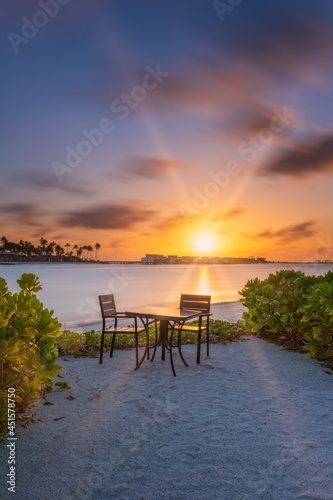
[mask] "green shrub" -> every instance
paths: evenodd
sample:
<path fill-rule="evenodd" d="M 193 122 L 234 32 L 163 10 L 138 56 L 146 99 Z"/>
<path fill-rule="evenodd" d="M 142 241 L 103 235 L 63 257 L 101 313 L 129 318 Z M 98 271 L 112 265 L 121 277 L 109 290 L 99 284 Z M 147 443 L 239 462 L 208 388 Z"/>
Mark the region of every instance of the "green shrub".
<path fill-rule="evenodd" d="M 57 342 L 59 350 L 59 354 L 69 353 L 73 353 L 75 351 L 82 349 L 84 345 L 84 339 L 83 335 L 76 332 L 73 332 L 69 330 L 64 330 L 59 338 L 58 338 Z"/>
<path fill-rule="evenodd" d="M 319 359 L 333 358 L 333 325 L 332 321 L 333 307 L 333 273 L 330 271 L 323 276 L 307 276 L 300 271 L 281 271 L 274 274 L 270 274 L 268 278 L 262 281 L 257 278 L 253 280 L 249 280 L 240 294 L 244 298 L 240 299 L 249 311 L 243 313 L 243 319 L 245 326 L 255 333 L 262 335 L 269 333 L 284 337 L 293 342 L 302 342 L 309 346 L 308 357 L 315 357 Z"/>
<path fill-rule="evenodd" d="M 97 357 L 100 351 L 101 331 L 90 330 L 81 334 L 67 330 L 66 329 L 58 340 L 59 354 L 69 354 L 77 356 L 90 356 Z M 244 332 L 240 321 L 236 324 L 218 320 L 210 320 L 210 339 L 211 343 L 226 343 L 238 340 Z M 135 347 L 135 340 L 134 335 L 122 334 L 116 334 L 115 349 L 125 350 Z M 182 332 L 182 344 L 192 344 L 197 342 L 197 332 Z M 112 334 L 105 333 L 104 342 L 104 352 L 110 349 L 112 338 Z M 150 345 L 155 344 L 155 325 L 149 326 L 149 341 Z M 139 336 L 139 346 L 146 346 L 146 334 L 144 333 Z M 198 325 L 198 321 L 194 321 L 186 325 Z M 206 342 L 206 336 L 203 332 L 202 337 L 202 342 Z M 159 324 L 156 331 L 159 333 Z M 178 338 L 177 332 L 175 333 L 176 339 Z M 128 325 L 130 328 L 134 325 Z"/>
<path fill-rule="evenodd" d="M 82 334 L 68 330 L 64 330 L 62 334 L 57 341 L 60 355 L 69 354 L 79 356 L 90 356 L 97 357 L 100 349 L 101 335 L 100 331 L 91 330 L 83 333 Z M 135 345 L 135 337 L 128 334 L 117 334 L 115 341 L 115 349 L 119 349 L 124 350 L 133 348 Z M 104 351 L 106 351 L 110 348 L 112 340 L 112 334 L 106 333 L 104 337 Z M 155 328 L 153 324 L 149 328 L 149 333 L 150 343 L 155 342 Z M 144 333 L 139 336 L 139 345 L 144 346 L 146 342 L 146 334 Z M 133 327 L 135 325 L 128 325 L 129 327 Z"/>
<path fill-rule="evenodd" d="M 307 329 L 305 333 L 305 340 L 309 347 L 309 351 L 306 355 L 309 357 L 314 357 L 320 360 L 324 360 L 333 358 L 333 282 L 325 282 L 311 287 L 307 304 L 301 308 L 304 313 L 301 321 L 307 325 Z"/>
<path fill-rule="evenodd" d="M 52 388 L 53 378 L 63 369 L 55 364 L 58 354 L 56 339 L 62 332 L 60 332 L 61 325 L 53 315 L 53 311 L 46 310 L 35 294 L 42 289 L 38 277 L 31 273 L 22 275 L 21 279 L 17 280 L 21 290 L 19 293 L 12 294 L 8 289 L 6 281 L 0 277 L 0 436 L 6 433 L 7 415 L 7 388 L 15 388 L 16 398 L 16 410 L 21 411 L 39 395 L 43 384 L 48 388 Z"/>

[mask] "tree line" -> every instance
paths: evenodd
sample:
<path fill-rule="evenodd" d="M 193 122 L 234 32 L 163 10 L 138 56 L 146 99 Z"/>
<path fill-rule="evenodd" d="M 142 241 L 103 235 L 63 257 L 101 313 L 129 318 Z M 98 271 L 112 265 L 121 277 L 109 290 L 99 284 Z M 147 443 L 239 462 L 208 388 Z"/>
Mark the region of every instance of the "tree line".
<path fill-rule="evenodd" d="M 76 244 L 74 246 L 67 242 L 63 247 L 55 242 L 48 242 L 45 238 L 41 237 L 37 246 L 28 241 L 24 241 L 21 239 L 18 243 L 9 241 L 3 235 L 1 239 L 0 250 L 2 252 L 11 252 L 25 257 L 29 259 L 35 258 L 43 260 L 43 258 L 50 259 L 54 257 L 60 258 L 65 257 L 74 257 L 80 260 L 98 260 L 98 250 L 102 247 L 98 242 L 93 245 L 86 245 L 80 246 Z"/>

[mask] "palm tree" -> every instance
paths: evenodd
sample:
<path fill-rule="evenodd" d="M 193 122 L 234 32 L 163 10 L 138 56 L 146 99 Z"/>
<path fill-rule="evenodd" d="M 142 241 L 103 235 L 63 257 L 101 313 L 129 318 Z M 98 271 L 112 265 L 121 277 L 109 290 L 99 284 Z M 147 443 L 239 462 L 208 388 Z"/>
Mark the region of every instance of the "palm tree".
<path fill-rule="evenodd" d="M 88 245 L 87 248 L 87 255 L 89 259 L 89 253 L 90 255 L 90 260 L 92 260 L 92 256 L 91 255 L 93 251 L 93 247 L 90 245 Z"/>
<path fill-rule="evenodd" d="M 64 253 L 65 252 L 63 248 L 58 244 L 57 243 L 55 247 L 56 255 L 59 257 L 61 257 Z"/>
<path fill-rule="evenodd" d="M 80 246 L 77 250 L 76 254 L 78 258 L 82 258 L 81 257 L 83 251 L 83 248 L 81 247 Z"/>
<path fill-rule="evenodd" d="M 69 249 L 70 245 L 71 244 L 67 243 L 66 242 L 65 247 L 67 247 L 66 251 L 66 255 L 68 255 L 69 251 L 68 253 L 68 247 Z"/>
<path fill-rule="evenodd" d="M 25 244 L 23 240 L 21 239 L 17 245 L 17 252 L 22 254 L 22 256 L 25 252 Z"/>
<path fill-rule="evenodd" d="M 53 240 L 53 242 L 49 243 L 46 248 L 45 251 L 46 256 L 50 259 L 53 254 L 56 244 Z"/>
<path fill-rule="evenodd" d="M 28 258 L 29 259 L 31 259 L 31 254 L 34 253 L 35 248 L 32 244 L 32 243 L 28 241 L 24 241 L 24 252 Z"/>
<path fill-rule="evenodd" d="M 87 260 L 87 252 L 88 248 L 87 245 L 83 245 L 82 250 L 83 248 L 83 259 L 86 260 Z"/>
<path fill-rule="evenodd" d="M 46 248 L 47 248 L 48 243 L 46 239 L 42 237 L 41 237 L 39 241 L 39 242 L 41 246 L 41 253 L 43 253 L 47 254 Z"/>
<path fill-rule="evenodd" d="M 1 239 L 2 245 L 2 250 L 5 251 L 7 250 L 8 241 L 6 237 L 4 236 L 3 235 Z"/>
<path fill-rule="evenodd" d="M 100 248 L 102 246 L 98 243 L 95 243 L 94 248 L 95 246 L 95 259 L 97 262 L 97 252 Z"/>

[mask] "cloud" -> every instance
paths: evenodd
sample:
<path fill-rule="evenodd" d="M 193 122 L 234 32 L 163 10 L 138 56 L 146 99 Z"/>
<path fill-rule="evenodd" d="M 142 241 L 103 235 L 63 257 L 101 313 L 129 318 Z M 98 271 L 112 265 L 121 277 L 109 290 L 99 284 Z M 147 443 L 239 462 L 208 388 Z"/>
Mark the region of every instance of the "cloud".
<path fill-rule="evenodd" d="M 91 179 L 85 182 L 74 175 L 65 176 L 61 184 L 55 175 L 56 174 L 35 169 L 31 169 L 28 171 L 23 171 L 20 173 L 19 180 L 21 184 L 39 188 L 57 189 L 80 195 L 92 195 L 98 192 L 97 188 L 92 187 L 92 183 Z M 15 177 L 15 182 L 18 180 Z"/>
<path fill-rule="evenodd" d="M 137 157 L 128 161 L 123 168 L 120 169 L 110 175 L 111 179 L 123 181 L 127 181 L 133 178 L 154 179 L 162 177 L 172 171 L 180 171 L 190 169 L 190 163 L 179 159 L 174 158 L 152 157 Z"/>
<path fill-rule="evenodd" d="M 266 21 L 266 26 L 255 24 L 256 33 L 251 36 L 246 44 L 242 44 L 242 56 L 274 70 L 298 77 L 302 77 L 302 67 L 307 66 L 309 59 L 316 55 L 317 59 L 314 63 L 315 65 L 323 61 L 323 58 L 329 56 L 329 48 L 332 42 L 332 35 L 326 27 L 320 22 L 315 19 L 312 20 L 304 16 L 298 16 L 293 14 L 285 16 L 290 12 L 284 12 L 280 9 L 271 9 L 271 20 L 268 15 Z M 275 11 L 273 19 L 273 10 Z"/>
<path fill-rule="evenodd" d="M 305 238 L 313 236 L 316 232 L 315 227 L 315 221 L 311 220 L 285 227 L 281 229 L 274 231 L 270 229 L 267 229 L 259 233 L 252 235 L 246 235 L 251 238 L 268 239 L 275 239 L 279 241 L 279 243 L 286 243 Z"/>
<path fill-rule="evenodd" d="M 257 102 L 267 102 L 268 92 L 272 91 L 272 99 L 276 100 L 276 95 L 281 96 L 280 79 L 286 77 L 316 88 L 329 88 L 330 81 L 329 64 L 331 57 L 330 48 L 333 43 L 333 35 L 321 20 L 326 16 L 331 14 L 326 7 L 314 9 L 311 5 L 294 6 L 259 2 L 254 6 L 242 6 L 233 17 L 233 30 L 224 25 L 223 33 L 206 24 L 206 44 L 199 54 L 193 54 L 185 60 L 178 60 L 178 69 L 173 70 L 168 78 L 155 92 L 153 98 L 158 97 L 164 99 L 167 104 L 182 105 L 195 112 L 199 109 L 207 114 L 213 112 L 215 107 L 215 114 L 222 111 L 221 106 L 234 105 L 242 109 L 241 103 L 247 102 L 255 97 Z"/>
<path fill-rule="evenodd" d="M 237 69 L 234 64 L 227 69 L 211 63 L 210 64 L 196 61 L 187 60 L 183 62 L 182 67 L 188 67 L 187 71 L 180 70 L 171 74 L 165 82 L 157 88 L 152 98 L 159 97 L 169 109 L 170 103 L 176 105 L 181 105 L 188 108 L 194 112 L 199 111 L 216 116 L 220 111 L 222 114 L 221 103 L 237 102 L 247 100 L 250 93 L 255 90 L 253 83 L 253 79 L 248 78 L 248 72 L 245 67 Z"/>
<path fill-rule="evenodd" d="M 231 209 L 224 214 L 225 219 L 226 218 L 230 218 L 241 215 L 245 213 L 246 213 L 246 209 L 241 207 L 236 207 L 232 209 Z"/>
<path fill-rule="evenodd" d="M 154 225 L 154 229 L 158 231 L 169 232 L 167 231 L 175 229 L 180 226 L 184 225 L 186 222 L 183 215 L 173 215 L 160 220 Z"/>
<path fill-rule="evenodd" d="M 260 131 L 265 128 L 269 128 L 271 120 L 274 115 L 272 109 L 268 110 L 264 109 L 259 109 L 261 107 L 257 106 L 253 109 L 250 108 L 241 110 L 235 115 L 234 120 L 231 120 L 230 126 L 228 124 L 229 133 L 238 132 L 250 134 L 256 134 Z"/>
<path fill-rule="evenodd" d="M 280 148 L 280 152 L 277 154 L 277 158 L 265 169 L 264 174 L 267 173 L 274 175 L 283 175 L 296 178 L 305 176 L 311 174 L 327 174 L 333 172 L 333 135 L 326 135 L 325 137 L 317 138 L 317 142 L 312 145 L 306 146 L 298 144 L 293 144 L 288 148 Z"/>
<path fill-rule="evenodd" d="M 129 229 L 142 222 L 148 223 L 156 216 L 155 211 L 148 209 L 140 208 L 139 204 L 128 205 L 121 205 L 112 204 L 108 205 L 102 205 L 79 211 L 72 212 L 59 220 L 59 226 L 72 227 L 81 227 L 91 229 Z"/>
<path fill-rule="evenodd" d="M 40 226 L 39 217 L 45 215 L 46 211 L 40 208 L 34 203 L 16 203 L 1 207 L 1 212 L 8 214 L 14 218 L 17 222 L 22 224 L 26 226 Z"/>

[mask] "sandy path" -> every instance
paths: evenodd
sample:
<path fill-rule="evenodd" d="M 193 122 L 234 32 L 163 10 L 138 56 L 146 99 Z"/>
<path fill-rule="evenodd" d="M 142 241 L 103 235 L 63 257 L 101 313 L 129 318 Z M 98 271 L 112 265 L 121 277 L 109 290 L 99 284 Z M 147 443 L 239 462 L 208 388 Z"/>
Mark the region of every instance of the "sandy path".
<path fill-rule="evenodd" d="M 333 496 L 333 377 L 324 373 L 320 365 L 300 354 L 289 353 L 258 338 L 236 344 L 212 346 L 209 359 L 204 354 L 201 366 L 195 364 L 195 346 L 184 346 L 184 352 L 191 367 L 186 368 L 175 354 L 177 377 L 173 377 L 168 360 L 162 363 L 159 355 L 152 364 L 146 360 L 138 372 L 134 372 L 134 351 L 117 351 L 113 360 L 106 356 L 102 367 L 95 358 L 62 361 L 64 368 L 62 374 L 72 387 L 70 391 L 51 393 L 48 397 L 54 406 L 39 405 L 35 417 L 45 419 L 45 423 L 31 424 L 29 430 L 19 428 L 17 448 L 18 465 L 16 498 L 24 500 L 115 499 L 119 500 L 194 499 L 331 500 Z M 5 490 L 7 448 L 0 446 L 0 490 Z M 70 393 L 77 399 L 70 401 L 65 399 Z M 13 498 L 12 493 L 5 494 L 2 498 Z"/>

